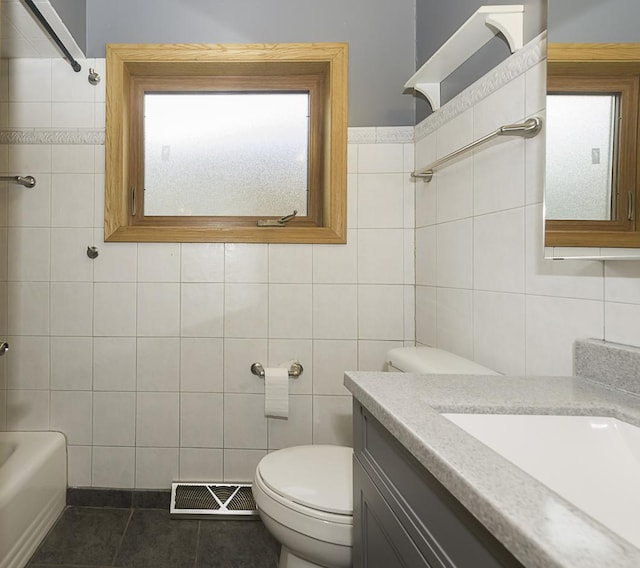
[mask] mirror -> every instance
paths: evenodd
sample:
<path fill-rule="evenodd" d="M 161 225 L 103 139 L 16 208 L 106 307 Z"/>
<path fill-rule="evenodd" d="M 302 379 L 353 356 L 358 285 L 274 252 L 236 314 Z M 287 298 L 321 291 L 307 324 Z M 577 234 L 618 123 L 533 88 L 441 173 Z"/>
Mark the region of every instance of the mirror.
<path fill-rule="evenodd" d="M 640 17 L 640 3 L 634 0 L 548 0 L 548 89 L 546 129 L 547 145 L 544 207 L 545 223 L 545 256 L 556 258 L 640 258 L 640 235 L 638 151 L 637 143 L 638 119 L 638 83 L 640 76 L 640 32 L 636 24 Z M 613 62 L 610 56 L 613 52 L 618 61 Z"/>
<path fill-rule="evenodd" d="M 617 94 L 575 93 L 554 93 L 547 94 L 546 169 L 545 206 L 546 220 L 611 220 L 616 208 L 617 183 L 616 168 L 619 141 L 617 125 L 620 119 L 620 98 Z"/>

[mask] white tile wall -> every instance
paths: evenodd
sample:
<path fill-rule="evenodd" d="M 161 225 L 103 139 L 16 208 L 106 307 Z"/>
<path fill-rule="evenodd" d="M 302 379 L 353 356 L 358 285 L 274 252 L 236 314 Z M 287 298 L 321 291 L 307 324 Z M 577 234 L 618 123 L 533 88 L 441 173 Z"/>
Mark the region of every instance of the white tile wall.
<path fill-rule="evenodd" d="M 474 235 L 474 265 L 473 282 L 474 289 L 520 293 L 524 292 L 524 281 L 525 275 L 523 254 L 524 246 L 524 207 L 474 217 L 473 225 Z"/>
<path fill-rule="evenodd" d="M 268 418 L 268 446 L 269 450 L 279 449 L 292 446 L 312 444 L 313 440 L 312 422 L 309 418 L 313 413 L 312 405 L 313 397 L 309 395 L 295 395 L 290 397 L 289 408 L 289 416 L 287 420 L 276 418 Z"/>
<path fill-rule="evenodd" d="M 180 328 L 180 285 L 176 283 L 137 283 L 137 336 L 157 336 L 178 337 Z"/>
<path fill-rule="evenodd" d="M 89 337 L 51 337 L 50 342 L 51 363 L 50 370 L 50 382 L 52 390 L 92 391 L 93 345 L 93 339 Z"/>
<path fill-rule="evenodd" d="M 181 448 L 179 455 L 179 468 L 181 480 L 186 481 L 219 480 L 223 479 L 223 451 L 219 449 L 187 448 Z"/>
<path fill-rule="evenodd" d="M 50 325 L 50 332 L 52 336 L 90 336 L 92 332 L 92 319 L 93 287 L 92 283 L 80 282 L 51 282 L 50 287 L 51 316 Z"/>
<path fill-rule="evenodd" d="M 135 425 L 136 403 L 135 393 L 129 392 L 93 392 L 93 445 L 122 446 L 135 446 Z"/>
<path fill-rule="evenodd" d="M 473 176 L 464 175 L 464 160 L 440 170 L 430 184 L 416 184 L 416 339 L 418 343 L 439 346 L 475 360 L 502 373 L 531 376 L 572 374 L 573 341 L 578 338 L 594 338 L 640 345 L 640 261 L 552 261 L 543 259 L 542 210 L 544 169 L 544 135 L 531 139 L 500 139 L 475 151 L 470 159 Z M 416 168 L 423 167 L 437 156 L 465 145 L 485 134 L 503 124 L 522 121 L 530 116 L 544 116 L 545 66 L 542 62 L 416 143 Z"/>
<path fill-rule="evenodd" d="M 126 487 L 130 488 L 134 486 L 135 474 L 135 449 L 131 447 L 94 446 L 88 469 L 90 477 L 88 483 L 80 481 L 77 485 L 92 485 L 96 487 Z M 70 462 L 70 472 L 72 470 Z M 71 479 L 69 484 L 72 485 Z"/>
<path fill-rule="evenodd" d="M 182 338 L 180 342 L 180 386 L 182 392 L 223 392 L 223 340 L 214 338 Z"/>
<path fill-rule="evenodd" d="M 137 447 L 135 453 L 135 488 L 165 488 L 170 487 L 172 481 L 176 480 L 179 476 L 179 452 L 178 448 L 169 448 Z"/>
<path fill-rule="evenodd" d="M 13 336 L 8 338 L 8 342 L 11 347 L 11 352 L 15 349 L 16 357 L 7 358 L 7 384 L 9 388 L 18 389 L 28 389 L 45 390 L 49 389 L 50 347 L 50 341 L 48 337 L 34 336 Z"/>
<path fill-rule="evenodd" d="M 137 375 L 137 343 L 135 337 L 93 337 L 93 369 L 87 373 L 90 385 L 93 377 L 93 391 L 135 391 Z M 61 373 L 64 368 L 62 364 Z"/>
<path fill-rule="evenodd" d="M 223 333 L 224 285 L 212 283 L 182 283 L 180 287 L 180 336 L 185 337 L 222 337 Z"/>
<path fill-rule="evenodd" d="M 137 391 L 158 391 L 177 392 L 179 388 L 180 354 L 179 341 L 177 337 L 148 338 L 140 337 L 137 341 Z"/>
<path fill-rule="evenodd" d="M 136 404 L 136 445 L 152 447 L 166 447 L 177 448 L 180 444 L 180 395 L 176 392 L 138 392 Z M 212 413 L 217 410 L 215 406 L 211 408 Z M 207 418 L 202 417 L 203 424 Z"/>
<path fill-rule="evenodd" d="M 358 283 L 363 284 L 404 284 L 404 258 L 397 253 L 403 249 L 404 230 L 400 229 L 363 229 L 358 231 Z"/>
<path fill-rule="evenodd" d="M 297 443 L 351 443 L 351 398 L 342 385 L 343 369 L 382 370 L 386 349 L 415 341 L 443 347 L 508 374 L 571 374 L 572 343 L 578 337 L 593 337 L 638 344 L 640 302 L 638 261 L 543 261 L 541 218 L 544 137 L 527 140 L 501 140 L 440 171 L 431 183 L 409 183 L 407 173 L 417 168 L 504 123 L 543 113 L 541 64 L 421 140 L 412 144 L 350 144 L 348 151 L 348 245 L 146 244 L 103 242 L 104 146 L 71 145 L 0 145 L 0 165 L 4 170 L 27 172 L 39 178 L 34 191 L 0 188 L 0 294 L 7 294 L 0 308 L 12 349 L 0 366 L 0 427 L 12 429 L 61 429 L 70 437 L 69 470 L 71 484 L 113 487 L 166 487 L 174 479 L 250 480 L 257 461 L 269 450 Z M 30 124 L 34 127 L 104 125 L 104 85 L 92 89 L 55 59 L 1 63 L 9 83 L 3 124 Z M 248 371 L 253 361 L 274 366 L 296 357 L 306 369 L 291 385 L 291 415 L 288 421 L 264 418 L 264 384 Z M 26 93 L 24 81 L 44 67 L 46 90 Z M 98 246 L 101 256 L 89 262 L 84 251 L 88 245 Z M 104 60 L 90 62 L 104 73 Z"/>
<path fill-rule="evenodd" d="M 39 183 L 32 191 L 1 188 L 9 215 L 0 215 L 0 289 L 9 296 L 8 327 L 12 348 L 8 363 L 8 390 L 0 390 L 0 427 L 59 429 L 69 436 L 69 474 L 72 485 L 110 487 L 167 487 L 172 480 L 251 480 L 256 463 L 269 450 L 302 443 L 351 443 L 351 397 L 342 384 L 344 369 L 382 369 L 386 349 L 414 340 L 414 184 L 407 181 L 413 167 L 414 145 L 404 143 L 350 144 L 348 150 L 348 244 L 339 245 L 103 243 L 104 146 L 66 144 L 0 146 L 1 167 L 35 175 Z M 87 84 L 86 75 L 72 73 L 57 59 L 2 62 L 9 86 L 3 101 L 10 105 L 11 124 L 41 128 L 88 128 L 104 126 L 104 80 L 97 89 Z M 248 370 L 255 360 L 274 367 L 293 358 L 305 366 L 301 378 L 290 381 L 290 419 L 267 419 L 264 415 L 264 383 Z M 100 254 L 93 262 L 85 256 L 87 245 L 97 246 Z M 104 74 L 104 59 L 86 62 Z M 29 89 L 35 75 L 43 88 Z"/>
<path fill-rule="evenodd" d="M 525 160 L 525 140 L 520 138 L 491 142 L 475 151 L 473 159 L 473 211 L 475 215 L 491 213 L 522 207 L 525 201 L 525 180 L 523 175 Z"/>

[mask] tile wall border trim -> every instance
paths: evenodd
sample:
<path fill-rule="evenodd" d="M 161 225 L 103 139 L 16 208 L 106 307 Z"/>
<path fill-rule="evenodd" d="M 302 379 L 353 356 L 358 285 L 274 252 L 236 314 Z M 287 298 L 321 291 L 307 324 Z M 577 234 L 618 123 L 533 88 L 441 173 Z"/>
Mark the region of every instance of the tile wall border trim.
<path fill-rule="evenodd" d="M 523 47 L 439 109 L 415 126 L 415 142 L 419 141 L 434 132 L 446 123 L 474 106 L 488 96 L 546 59 L 546 33 L 545 31 Z"/>
<path fill-rule="evenodd" d="M 5 128 L 0 130 L 0 144 L 16 145 L 21 144 L 86 145 L 105 145 L 105 128 L 89 129 L 63 129 L 41 128 Z M 402 127 L 348 127 L 348 142 L 356 144 L 413 143 L 414 139 L 414 129 L 411 125 Z"/>
<path fill-rule="evenodd" d="M 355 144 L 379 144 L 386 143 L 390 144 L 401 143 L 414 143 L 414 126 L 403 126 L 401 127 L 352 127 L 348 128 L 348 142 Z"/>
<path fill-rule="evenodd" d="M 80 129 L 82 128 L 68 129 L 38 128 L 10 128 L 8 129 L 0 129 L 0 144 L 20 145 L 25 144 L 80 145 L 105 145 L 105 128 L 89 129 Z"/>

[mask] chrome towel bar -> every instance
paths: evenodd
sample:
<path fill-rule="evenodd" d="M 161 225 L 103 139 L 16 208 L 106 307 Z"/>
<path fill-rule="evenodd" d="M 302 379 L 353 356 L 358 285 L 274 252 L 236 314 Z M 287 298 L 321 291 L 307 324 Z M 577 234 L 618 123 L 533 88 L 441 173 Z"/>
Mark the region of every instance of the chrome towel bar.
<path fill-rule="evenodd" d="M 499 136 L 520 136 L 526 138 L 531 138 L 537 135 L 541 131 L 542 125 L 542 121 L 539 117 L 535 117 L 520 123 L 505 125 L 477 140 L 437 160 L 428 166 L 416 172 L 411 173 L 411 179 L 422 179 L 426 182 L 431 181 L 436 168 L 464 153 L 473 149 Z"/>
<path fill-rule="evenodd" d="M 34 187 L 36 184 L 36 179 L 32 176 L 0 176 L 0 181 L 13 182 L 24 186 L 30 188 Z"/>
<path fill-rule="evenodd" d="M 288 373 L 290 378 L 298 378 L 302 374 L 303 370 L 303 366 L 299 362 L 295 361 L 290 365 Z M 250 368 L 252 373 L 257 376 L 264 379 L 265 375 L 265 370 L 262 364 L 258 362 L 254 362 Z"/>

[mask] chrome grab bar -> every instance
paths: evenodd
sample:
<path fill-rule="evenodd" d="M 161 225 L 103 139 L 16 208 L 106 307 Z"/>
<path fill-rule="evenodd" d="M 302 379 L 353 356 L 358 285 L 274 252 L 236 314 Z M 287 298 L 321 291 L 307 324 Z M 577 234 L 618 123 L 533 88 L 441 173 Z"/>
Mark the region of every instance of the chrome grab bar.
<path fill-rule="evenodd" d="M 428 166 L 416 172 L 411 173 L 411 179 L 422 179 L 426 182 L 431 181 L 436 168 L 443 164 L 472 149 L 498 136 L 521 136 L 525 138 L 530 138 L 536 136 L 540 131 L 542 127 L 542 121 L 538 116 L 527 120 L 523 123 L 505 125 L 477 140 L 437 160 Z"/>
<path fill-rule="evenodd" d="M 0 181 L 11 182 L 19 184 L 29 188 L 33 188 L 36 184 L 36 179 L 32 176 L 0 176 Z"/>

